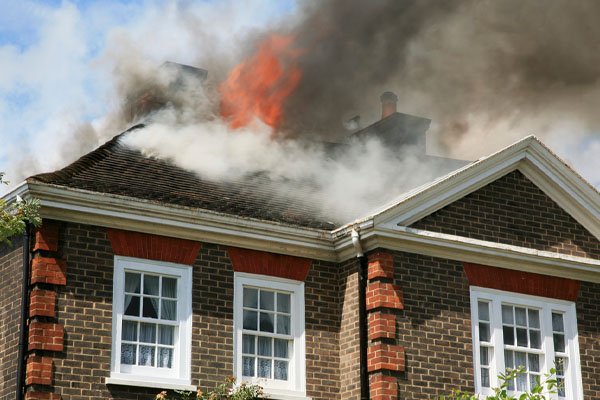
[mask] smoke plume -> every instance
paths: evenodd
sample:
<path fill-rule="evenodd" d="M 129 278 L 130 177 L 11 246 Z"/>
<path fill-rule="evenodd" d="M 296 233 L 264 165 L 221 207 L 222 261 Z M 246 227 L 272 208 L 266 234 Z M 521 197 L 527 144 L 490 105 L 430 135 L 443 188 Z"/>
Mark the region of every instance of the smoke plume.
<path fill-rule="evenodd" d="M 579 0 L 446 0 L 380 0 L 376 1 L 336 0 L 299 2 L 290 14 L 280 10 L 272 16 L 260 11 L 272 2 L 256 0 L 242 7 L 239 2 L 190 3 L 174 1 L 149 5 L 135 20 L 107 29 L 102 47 L 80 67 L 93 69 L 108 82 L 98 93 L 100 100 L 83 99 L 83 105 L 101 101 L 103 113 L 89 119 L 83 111 L 65 121 L 55 115 L 68 115 L 69 105 L 51 115 L 62 123 L 44 125 L 44 135 L 57 138 L 55 159 L 41 163 L 34 148 L 24 150 L 19 162 L 11 161 L 13 178 L 59 167 L 135 123 L 145 121 L 146 129 L 133 132 L 125 142 L 151 156 L 166 158 L 206 179 L 234 179 L 248 172 L 263 172 L 282 185 L 282 194 L 288 181 L 312 182 L 306 201 L 322 204 L 322 213 L 338 221 L 363 214 L 380 203 L 444 172 L 424 165 L 408 151 L 399 155 L 375 140 L 354 143 L 343 156 L 331 158 L 322 142 L 345 141 L 350 133 L 348 119 L 358 114 L 363 127 L 380 119 L 379 95 L 389 89 L 399 95 L 398 111 L 430 118 L 433 122 L 427 136 L 428 152 L 463 159 L 477 159 L 530 134 L 538 136 L 594 184 L 600 184 L 600 161 L 594 152 L 600 147 L 600 117 L 596 110 L 600 104 L 600 52 L 599 2 Z M 233 132 L 219 110 L 219 86 L 236 65 L 252 56 L 263 40 L 274 34 L 290 36 L 298 53 L 297 65 L 302 75 L 295 90 L 283 101 L 284 119 L 277 133 L 257 121 Z M 189 82 L 182 91 L 171 90 L 175 75 L 159 67 L 166 59 L 208 69 L 208 78 L 200 85 Z M 132 115 L 130 101 L 145 92 L 154 92 L 165 107 L 149 115 Z M 67 16 L 81 24 L 83 18 L 68 4 Z M 62 37 L 78 36 L 76 27 Z"/>

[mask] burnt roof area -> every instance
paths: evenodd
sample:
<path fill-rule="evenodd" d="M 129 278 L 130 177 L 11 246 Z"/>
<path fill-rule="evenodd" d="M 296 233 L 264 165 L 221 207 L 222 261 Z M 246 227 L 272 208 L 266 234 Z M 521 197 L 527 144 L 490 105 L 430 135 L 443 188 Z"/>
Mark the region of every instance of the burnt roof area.
<path fill-rule="evenodd" d="M 238 179 L 226 181 L 214 181 L 202 179 L 194 173 L 181 168 L 170 161 L 146 156 L 140 152 L 121 144 L 119 139 L 130 131 L 144 127 L 138 124 L 63 169 L 53 172 L 36 175 L 28 178 L 28 182 L 39 182 L 100 193 L 124 196 L 168 204 L 207 210 L 237 216 L 318 229 L 333 229 L 340 223 L 336 221 L 327 221 L 319 216 L 319 205 L 302 199 L 311 198 L 307 194 L 312 190 L 311 185 L 288 181 L 284 186 L 271 180 L 268 176 L 259 173 L 246 175 Z"/>

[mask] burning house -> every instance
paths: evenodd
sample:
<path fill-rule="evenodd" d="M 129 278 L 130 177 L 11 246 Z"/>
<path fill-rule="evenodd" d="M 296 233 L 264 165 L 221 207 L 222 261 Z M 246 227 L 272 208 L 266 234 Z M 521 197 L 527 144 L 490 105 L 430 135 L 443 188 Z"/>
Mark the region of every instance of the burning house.
<path fill-rule="evenodd" d="M 34 197 L 41 200 L 43 225 L 31 235 L 0 247 L 0 326 L 0 400 L 23 396 L 28 399 L 150 399 L 162 390 L 207 390 L 230 376 L 262 386 L 271 399 L 431 399 L 457 389 L 490 395 L 506 368 L 524 367 L 526 371 L 508 384 L 510 393 L 524 393 L 555 366 L 559 399 L 600 398 L 600 312 L 600 194 L 534 136 L 527 137 L 495 153 L 471 163 L 427 155 L 426 135 L 431 120 L 397 112 L 396 95 L 386 91 L 381 97 L 382 119 L 364 127 L 353 117 L 340 140 L 321 143 L 289 141 L 276 135 L 288 131 L 284 101 L 300 82 L 301 72 L 293 60 L 300 50 L 289 50 L 290 37 L 275 36 L 264 42 L 257 53 L 235 68 L 220 86 L 219 117 L 189 131 L 178 118 L 175 93 L 188 72 L 201 82 L 206 71 L 175 67 L 182 80 L 145 91 L 128 100 L 129 120 L 143 121 L 58 171 L 34 175 L 6 195 L 6 199 Z M 219 128 L 252 149 L 262 148 L 280 154 L 276 168 L 266 168 L 270 152 L 232 152 L 224 166 L 211 157 L 212 152 L 231 151 Z M 354 180 L 358 167 L 366 164 L 370 173 L 364 183 Z M 259 121 L 257 129 L 268 135 L 245 136 L 244 129 Z M 317 152 L 308 164 L 297 161 L 298 152 Z M 387 163 L 388 171 L 373 169 L 367 159 Z M 378 192 L 367 183 L 388 174 Z M 214 136 L 203 146 L 194 141 L 203 132 Z M 341 195 L 332 199 L 330 185 L 342 185 Z M 246 77 L 263 67 L 262 80 Z M 167 133 L 167 141 L 155 141 L 155 133 Z M 352 186 L 367 188 L 359 196 Z M 171 148 L 176 136 L 183 145 Z M 19 344 L 19 330 L 27 333 Z M 327 167 L 310 170 L 313 163 Z M 22 309 L 25 324 L 18 323 Z"/>

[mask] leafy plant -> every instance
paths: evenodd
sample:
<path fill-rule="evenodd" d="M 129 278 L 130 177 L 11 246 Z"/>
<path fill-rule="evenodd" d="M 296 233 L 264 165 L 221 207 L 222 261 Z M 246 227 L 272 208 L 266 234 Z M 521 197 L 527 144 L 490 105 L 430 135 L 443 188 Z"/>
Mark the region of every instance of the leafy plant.
<path fill-rule="evenodd" d="M 25 228 L 26 222 L 28 222 L 35 227 L 41 225 L 41 218 L 39 213 L 40 203 L 38 199 L 31 199 L 16 201 L 9 205 L 2 199 L 0 199 L 0 243 L 5 243 L 10 244 L 10 238 L 23 232 Z M 0 184 L 8 184 L 3 178 L 4 173 L 0 171 Z"/>
<path fill-rule="evenodd" d="M 261 387 L 257 385 L 248 385 L 243 382 L 239 385 L 235 385 L 236 379 L 233 377 L 229 377 L 215 389 L 209 392 L 203 392 L 199 390 L 195 393 L 190 391 L 173 390 L 177 394 L 174 396 L 168 396 L 168 391 L 163 391 L 156 396 L 155 400 L 242 400 L 252 400 L 261 398 L 265 398 Z"/>
<path fill-rule="evenodd" d="M 539 382 L 528 392 L 520 394 L 508 394 L 508 390 L 510 383 L 520 375 L 526 373 L 525 367 L 521 366 L 517 369 L 508 369 L 505 374 L 500 374 L 498 377 L 501 382 L 500 386 L 492 389 L 495 395 L 485 397 L 486 400 L 548 400 L 545 394 L 556 394 L 558 389 L 558 381 L 554 376 L 556 372 L 555 368 L 550 369 L 550 374 L 545 374 L 545 381 Z M 450 396 L 440 396 L 440 400 L 480 400 L 479 396 L 470 394 L 456 389 Z M 543 394 L 545 388 L 547 393 Z"/>

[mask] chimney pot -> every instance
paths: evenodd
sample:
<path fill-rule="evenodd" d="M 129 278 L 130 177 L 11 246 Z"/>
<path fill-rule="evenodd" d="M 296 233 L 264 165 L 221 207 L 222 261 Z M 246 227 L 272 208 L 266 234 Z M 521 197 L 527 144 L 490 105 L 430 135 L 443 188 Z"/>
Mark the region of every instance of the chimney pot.
<path fill-rule="evenodd" d="M 380 98 L 382 103 L 382 119 L 383 119 L 397 112 L 397 102 L 398 98 L 392 91 L 387 91 L 382 94 Z"/>

